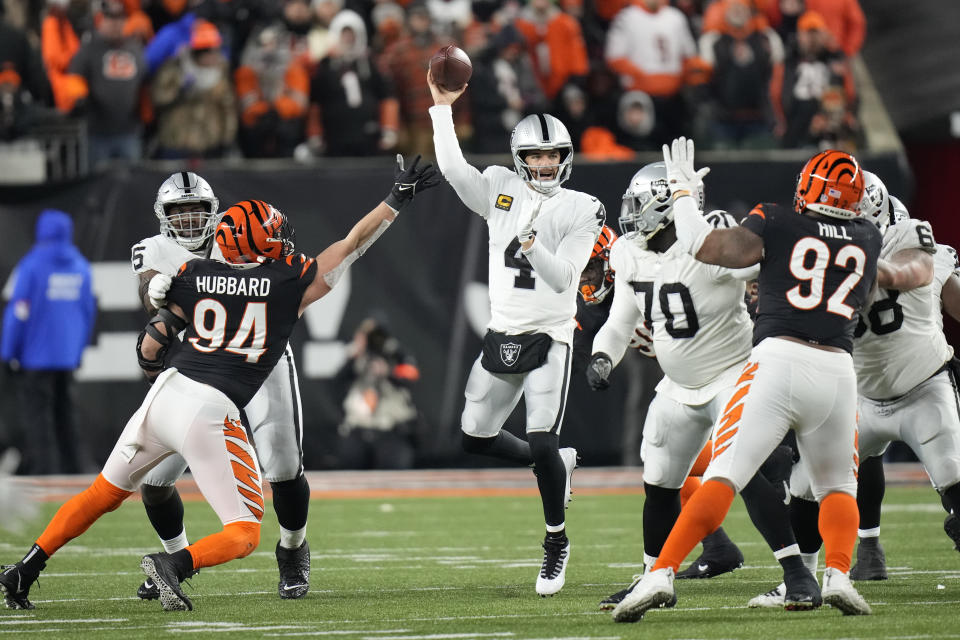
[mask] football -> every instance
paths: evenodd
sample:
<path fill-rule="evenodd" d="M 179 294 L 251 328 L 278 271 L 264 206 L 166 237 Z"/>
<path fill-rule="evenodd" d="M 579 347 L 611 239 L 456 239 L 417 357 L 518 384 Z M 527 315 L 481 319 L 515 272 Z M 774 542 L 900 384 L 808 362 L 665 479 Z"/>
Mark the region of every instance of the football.
<path fill-rule="evenodd" d="M 461 49 L 453 45 L 447 45 L 436 52 L 430 59 L 429 67 L 432 77 L 438 86 L 447 91 L 458 91 L 468 82 L 472 75 L 472 64 L 467 54 Z"/>

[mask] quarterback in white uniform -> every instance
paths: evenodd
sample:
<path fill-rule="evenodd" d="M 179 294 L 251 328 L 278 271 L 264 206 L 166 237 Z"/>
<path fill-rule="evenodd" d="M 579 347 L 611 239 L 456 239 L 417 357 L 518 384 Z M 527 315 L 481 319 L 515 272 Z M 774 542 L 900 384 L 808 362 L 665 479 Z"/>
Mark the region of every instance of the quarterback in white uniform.
<path fill-rule="evenodd" d="M 535 588 L 540 596 L 554 595 L 563 585 L 571 545 L 565 533 L 564 509 L 569 499 L 570 478 L 577 461 L 575 448 L 559 449 L 559 435 L 569 382 L 579 280 L 604 221 L 604 207 L 595 197 L 560 187 L 572 171 L 573 145 L 562 122 L 549 115 L 529 115 L 515 127 L 510 141 L 516 171 L 496 165 L 481 172 L 465 161 L 455 134 L 450 105 L 463 93 L 442 90 L 427 75 L 435 105 L 430 109 L 438 167 L 467 207 L 485 219 L 489 230 L 489 285 L 491 313 L 482 356 L 475 361 L 465 388 L 466 401 L 461 421 L 464 450 L 528 465 L 533 463 L 542 500 L 547 533 L 543 544 L 544 558 Z M 525 399 L 527 442 L 501 428 L 523 394 Z"/>
<path fill-rule="evenodd" d="M 305 538 L 310 492 L 302 467 L 302 411 L 293 353 L 288 344 L 283 356 L 252 400 L 242 411 L 252 432 L 264 477 L 271 485 L 274 506 L 280 526 L 280 539 L 275 549 L 280 575 L 278 591 L 281 598 L 301 598 L 308 592 L 310 557 L 308 544 Z M 145 308 L 151 311 L 161 305 L 169 279 L 152 279 L 157 274 L 173 277 L 184 263 L 197 258 L 224 259 L 212 237 L 218 221 L 218 200 L 206 180 L 196 174 L 184 171 L 171 175 L 158 190 L 155 212 L 160 221 L 160 234 L 142 240 L 133 246 L 131 258 L 133 270 L 140 278 L 140 296 Z M 175 454 L 167 458 L 145 476 L 141 490 L 144 505 L 166 551 L 172 553 L 186 547 L 188 542 L 183 525 L 183 506 L 174 484 L 187 468 L 186 460 Z M 140 598 L 153 599 L 160 594 L 148 579 L 138 590 Z"/>

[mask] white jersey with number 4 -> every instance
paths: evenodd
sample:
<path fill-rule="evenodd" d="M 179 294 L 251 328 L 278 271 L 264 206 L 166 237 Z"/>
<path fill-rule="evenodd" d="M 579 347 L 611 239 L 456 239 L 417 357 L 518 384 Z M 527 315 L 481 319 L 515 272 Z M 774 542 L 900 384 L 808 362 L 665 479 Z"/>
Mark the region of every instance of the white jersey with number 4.
<path fill-rule="evenodd" d="M 611 251 L 610 262 L 615 272 L 615 295 L 609 318 L 594 340 L 593 352 L 604 351 L 617 363 L 622 357 L 626 344 L 621 337 L 626 327 L 631 331 L 638 320 L 643 319 L 652 328 L 655 351 L 665 376 L 656 390 L 680 403 L 694 405 L 709 401 L 716 392 L 714 381 L 725 387 L 736 380 L 719 380 L 726 372 L 746 361 L 752 348 L 752 324 L 744 301 L 745 281 L 757 277 L 759 267 L 733 270 L 700 262 L 688 254 L 676 243 L 663 254 L 646 250 L 628 236 L 615 242 Z M 739 373 L 737 368 L 730 375 Z"/>
<path fill-rule="evenodd" d="M 181 246 L 174 240 L 161 234 L 143 239 L 131 248 L 131 262 L 134 272 L 139 274 L 151 270 L 171 276 L 176 276 L 182 264 L 200 257 Z M 211 240 L 213 244 L 210 259 L 223 261 L 223 258 L 218 245 Z"/>
<path fill-rule="evenodd" d="M 853 355 L 857 376 L 859 394 L 869 399 L 880 400 L 902 396 L 936 372 L 953 355 L 943 333 L 939 300 L 935 293 L 943 284 L 935 278 L 930 284 L 907 291 L 877 289 L 860 318 L 855 334 Z M 881 257 L 889 259 L 899 252 L 908 249 L 921 249 L 934 255 L 936 247 L 929 223 L 920 220 L 910 219 L 890 226 L 884 234 Z"/>
<path fill-rule="evenodd" d="M 571 344 L 575 327 L 576 305 L 579 277 L 589 258 L 605 216 L 604 207 L 595 197 L 562 187 L 548 197 L 534 190 L 514 171 L 501 166 L 491 166 L 481 172 L 464 161 L 454 130 L 449 108 L 434 106 L 429 110 L 433 120 L 438 164 L 443 174 L 467 207 L 485 219 L 489 230 L 489 256 L 488 271 L 491 318 L 487 328 L 509 334 L 544 332 L 560 343 Z M 550 254 L 550 263 L 565 276 L 564 288 L 555 291 L 536 270 L 521 249 L 517 236 L 519 220 L 540 202 L 540 211 L 533 225 L 536 236 L 533 250 Z"/>

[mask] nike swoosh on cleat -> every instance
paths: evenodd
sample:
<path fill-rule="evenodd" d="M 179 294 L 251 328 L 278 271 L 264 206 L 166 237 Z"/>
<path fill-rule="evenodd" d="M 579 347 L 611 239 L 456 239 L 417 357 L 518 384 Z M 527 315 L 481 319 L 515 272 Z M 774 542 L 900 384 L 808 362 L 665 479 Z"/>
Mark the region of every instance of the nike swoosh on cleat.
<path fill-rule="evenodd" d="M 306 584 L 298 584 L 296 585 L 284 585 L 282 588 L 285 590 L 290 590 L 300 588 L 305 586 L 309 586 Z"/>
<path fill-rule="evenodd" d="M 708 570 L 709 569 L 709 565 L 703 564 L 698 564 L 698 569 L 700 572 L 704 572 Z"/>

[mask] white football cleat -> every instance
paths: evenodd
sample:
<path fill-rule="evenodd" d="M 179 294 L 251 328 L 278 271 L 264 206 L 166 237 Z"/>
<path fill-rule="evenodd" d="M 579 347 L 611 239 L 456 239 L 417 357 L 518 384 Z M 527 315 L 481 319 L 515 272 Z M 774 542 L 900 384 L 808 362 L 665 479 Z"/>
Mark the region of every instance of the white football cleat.
<path fill-rule="evenodd" d="M 565 572 L 571 546 L 569 539 L 565 536 L 558 540 L 551 539 L 548 535 L 543 544 L 544 552 L 544 559 L 536 583 L 536 591 L 541 597 L 552 596 L 561 590 L 565 582 Z"/>
<path fill-rule="evenodd" d="M 675 573 L 673 568 L 669 567 L 645 573 L 642 578 L 615 608 L 613 612 L 613 619 L 617 622 L 635 622 L 640 620 L 649 609 L 667 606 L 670 602 L 675 602 L 674 581 Z"/>
<path fill-rule="evenodd" d="M 563 462 L 566 472 L 566 482 L 564 496 L 564 508 L 567 508 L 571 500 L 572 492 L 572 488 L 571 483 L 573 471 L 577 466 L 578 455 L 576 449 L 571 447 L 567 447 L 559 449 L 559 453 Z"/>
<path fill-rule="evenodd" d="M 870 606 L 856 590 L 850 580 L 848 574 L 829 566 L 824 573 L 822 592 L 823 602 L 841 610 L 844 615 L 868 615 L 872 613 Z"/>
<path fill-rule="evenodd" d="M 786 590 L 786 585 L 782 583 L 766 593 L 756 596 L 749 601 L 747 606 L 751 608 L 782 608 L 784 605 L 784 601 Z"/>

